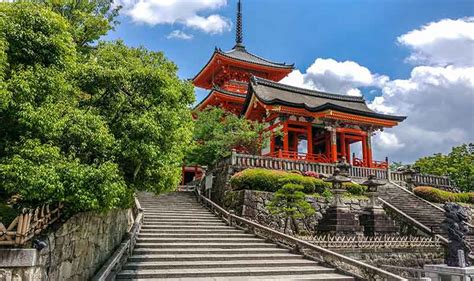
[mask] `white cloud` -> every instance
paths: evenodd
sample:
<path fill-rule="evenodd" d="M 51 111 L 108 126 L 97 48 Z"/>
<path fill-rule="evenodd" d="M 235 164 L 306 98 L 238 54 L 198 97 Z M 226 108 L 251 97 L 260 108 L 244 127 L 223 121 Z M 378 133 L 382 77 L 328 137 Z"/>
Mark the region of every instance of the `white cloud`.
<path fill-rule="evenodd" d="M 369 69 L 352 61 L 339 62 L 332 59 L 317 58 L 311 66 L 303 73 L 298 70 L 293 71 L 288 77 L 284 78 L 281 82 L 286 84 L 335 93 L 340 94 L 345 94 L 355 96 L 361 96 L 361 93 L 358 87 L 380 87 L 390 79 L 386 76 L 371 73 Z"/>
<path fill-rule="evenodd" d="M 175 39 L 186 40 L 190 40 L 194 37 L 192 36 L 194 35 L 188 34 L 180 30 L 174 30 L 165 38 L 170 39 Z"/>
<path fill-rule="evenodd" d="M 216 14 L 205 16 L 201 14 L 221 8 L 227 4 L 227 0 L 195 0 L 191 1 L 187 0 L 116 0 L 114 5 L 122 5 L 122 11 L 134 21 L 138 23 L 145 23 L 150 25 L 167 24 L 176 24 L 176 23 L 208 33 L 213 34 L 222 33 L 231 29 L 231 20 Z"/>
<path fill-rule="evenodd" d="M 417 64 L 442 65 L 474 66 L 474 17 L 464 18 L 455 20 L 449 19 L 445 19 L 427 24 L 419 29 L 414 30 L 400 36 L 397 39 L 399 43 L 414 50 L 408 60 Z"/>

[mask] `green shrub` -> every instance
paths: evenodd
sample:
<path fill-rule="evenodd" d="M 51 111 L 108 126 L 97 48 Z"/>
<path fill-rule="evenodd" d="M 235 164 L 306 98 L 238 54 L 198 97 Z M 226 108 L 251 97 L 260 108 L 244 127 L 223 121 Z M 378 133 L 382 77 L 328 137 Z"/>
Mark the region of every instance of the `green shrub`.
<path fill-rule="evenodd" d="M 350 182 L 352 183 L 347 183 L 343 184 L 344 188 L 347 189 L 347 192 L 353 195 L 364 195 L 367 189 L 367 187 L 354 183 Z"/>
<path fill-rule="evenodd" d="M 275 192 L 284 186 L 284 185 L 289 183 L 303 186 L 303 192 L 307 194 L 317 193 L 318 194 L 324 194 L 326 191 L 331 189 L 331 183 L 309 176 L 305 176 L 296 173 L 273 170 L 261 169 L 247 169 L 236 174 L 231 178 L 230 183 L 233 190 L 240 190 L 244 189 Z M 363 195 L 366 189 L 365 187 L 354 183 L 348 183 L 343 185 L 351 195 Z"/>
<path fill-rule="evenodd" d="M 5 227 L 8 227 L 11 222 L 20 214 L 19 210 L 15 209 L 8 205 L 4 203 L 0 202 L 0 223 L 3 223 Z"/>
<path fill-rule="evenodd" d="M 414 193 L 418 196 L 428 201 L 435 203 L 443 203 L 450 202 L 467 203 L 474 204 L 474 192 L 464 193 L 455 193 L 427 186 L 419 186 L 414 189 Z"/>

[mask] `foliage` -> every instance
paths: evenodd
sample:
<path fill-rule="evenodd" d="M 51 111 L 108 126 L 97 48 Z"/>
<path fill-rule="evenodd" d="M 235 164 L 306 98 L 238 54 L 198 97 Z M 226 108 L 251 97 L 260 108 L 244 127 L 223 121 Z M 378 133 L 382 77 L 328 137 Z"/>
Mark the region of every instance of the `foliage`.
<path fill-rule="evenodd" d="M 389 167 L 391 171 L 397 171 L 397 169 L 404 166 L 405 165 L 401 162 L 397 162 L 395 161 L 389 164 L 391 165 Z"/>
<path fill-rule="evenodd" d="M 324 194 L 326 191 L 331 189 L 331 184 L 320 179 L 309 176 L 304 176 L 299 174 L 281 171 L 256 168 L 254 169 L 247 169 L 233 175 L 230 180 L 230 184 L 234 190 L 241 190 L 245 189 L 262 191 L 275 192 L 288 183 L 297 184 L 303 186 L 303 192 L 307 194 L 317 193 L 318 194 Z M 344 186 L 350 194 L 357 195 L 362 195 L 366 191 L 366 187 L 353 183 L 345 183 Z"/>
<path fill-rule="evenodd" d="M 414 193 L 418 196 L 428 201 L 436 203 L 457 202 L 474 204 L 474 192 L 460 193 L 455 193 L 427 186 L 419 186 L 414 189 Z"/>
<path fill-rule="evenodd" d="M 68 31 L 72 36 L 76 44 L 79 48 L 83 48 L 87 44 L 99 39 L 101 36 L 106 35 L 109 30 L 113 29 L 117 23 L 116 18 L 119 12 L 120 6 L 113 7 L 113 0 L 89 0 L 85 1 L 63 0 L 33 0 L 31 1 L 50 8 L 68 21 L 69 25 Z"/>
<path fill-rule="evenodd" d="M 190 164 L 197 164 L 207 166 L 213 165 L 219 160 L 230 155 L 233 148 L 246 153 L 257 154 L 261 151 L 262 144 L 266 143 L 269 137 L 268 133 L 263 131 L 263 125 L 257 122 L 254 122 L 227 112 L 219 108 L 213 108 L 199 112 L 195 112 L 196 116 L 195 126 L 192 146 L 189 150 L 186 162 Z"/>
<path fill-rule="evenodd" d="M 53 1 L 33 1 L 41 4 L 19 2 L 0 4 L 0 138 L 0 193 L 4 199 L 18 194 L 20 206 L 30 206 L 48 203 L 64 202 L 70 212 L 94 210 L 101 211 L 112 208 L 129 206 L 134 189 L 144 189 L 156 191 L 168 190 L 176 186 L 180 176 L 180 168 L 186 148 L 191 139 L 192 120 L 189 107 L 194 101 L 192 86 L 177 77 L 177 67 L 160 52 L 151 52 L 141 48 L 130 48 L 119 42 L 99 43 L 93 48 L 85 49 L 86 45 L 106 33 L 113 23 L 114 16 L 108 1 L 78 1 L 57 0 Z"/>
<path fill-rule="evenodd" d="M 271 202 L 267 205 L 267 209 L 269 210 L 271 214 L 280 216 L 284 218 L 285 220 L 284 232 L 286 233 L 288 224 L 288 221 L 290 221 L 293 228 L 294 232 L 299 233 L 298 227 L 295 221 L 297 219 L 304 219 L 315 214 L 315 210 L 314 209 L 309 202 L 306 201 L 305 196 L 303 192 L 304 187 L 302 185 L 290 183 L 286 183 L 279 189 L 275 193 Z"/>
<path fill-rule="evenodd" d="M 5 203 L 0 202 L 0 222 L 2 222 L 6 228 L 20 213 L 19 211 L 13 208 L 9 205 Z"/>
<path fill-rule="evenodd" d="M 455 182 L 457 187 L 466 192 L 474 191 L 474 143 L 464 144 L 457 147 L 453 147 L 450 153 L 446 155 L 440 153 L 432 156 L 422 158 L 416 161 L 414 165 L 419 168 L 422 173 L 437 175 L 443 175 L 448 176 Z"/>

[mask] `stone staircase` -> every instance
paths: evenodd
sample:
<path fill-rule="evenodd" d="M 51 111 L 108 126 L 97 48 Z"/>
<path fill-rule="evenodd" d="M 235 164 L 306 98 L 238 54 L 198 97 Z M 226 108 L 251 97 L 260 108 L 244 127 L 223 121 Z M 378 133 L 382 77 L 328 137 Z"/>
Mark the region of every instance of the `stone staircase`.
<path fill-rule="evenodd" d="M 402 188 L 391 183 L 388 183 L 380 190 L 379 197 L 386 201 L 393 206 L 404 213 L 408 216 L 417 221 L 432 231 L 432 233 L 437 234 L 447 239 L 448 239 L 447 232 L 440 226 L 445 217 L 444 210 L 436 207 L 412 193 L 402 189 Z M 474 250 L 474 234 L 471 228 L 471 232 L 467 239 Z"/>
<path fill-rule="evenodd" d="M 176 280 L 309 280 L 354 280 L 354 278 L 337 273 L 334 268 L 329 268 L 311 260 L 306 259 L 302 256 L 293 254 L 288 250 L 227 225 L 198 203 L 192 193 L 184 192 L 174 192 L 158 196 L 148 193 L 140 194 L 139 199 L 144 209 L 144 222 L 138 237 L 137 243 L 133 253 L 115 279 L 120 280 L 139 280 L 143 279 Z"/>

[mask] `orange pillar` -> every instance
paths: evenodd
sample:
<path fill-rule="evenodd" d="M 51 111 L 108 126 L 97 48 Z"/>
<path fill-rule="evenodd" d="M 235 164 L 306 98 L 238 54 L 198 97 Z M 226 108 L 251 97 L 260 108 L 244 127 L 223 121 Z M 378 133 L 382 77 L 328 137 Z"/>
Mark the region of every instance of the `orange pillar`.
<path fill-rule="evenodd" d="M 331 158 L 332 162 L 337 162 L 337 139 L 336 130 L 334 129 L 333 128 L 330 132 L 331 136 L 330 141 L 331 139 Z"/>
<path fill-rule="evenodd" d="M 284 140 L 283 141 L 283 150 L 285 151 L 289 151 L 289 136 L 288 127 L 288 123 L 286 120 L 283 125 Z"/>
<path fill-rule="evenodd" d="M 364 136 L 364 138 L 362 138 L 362 153 L 364 166 L 368 166 L 368 153 L 367 144 L 367 140 Z"/>
<path fill-rule="evenodd" d="M 309 154 L 313 154 L 313 148 L 312 131 L 312 126 L 310 123 L 307 128 L 307 153 Z"/>
<path fill-rule="evenodd" d="M 341 154 L 342 154 L 346 159 L 347 162 L 349 158 L 346 153 L 346 144 L 345 133 L 341 132 L 340 135 Z"/>
<path fill-rule="evenodd" d="M 367 153 L 368 163 L 368 167 L 372 167 L 373 166 L 372 151 L 371 139 L 370 132 L 368 132 L 367 137 Z"/>

